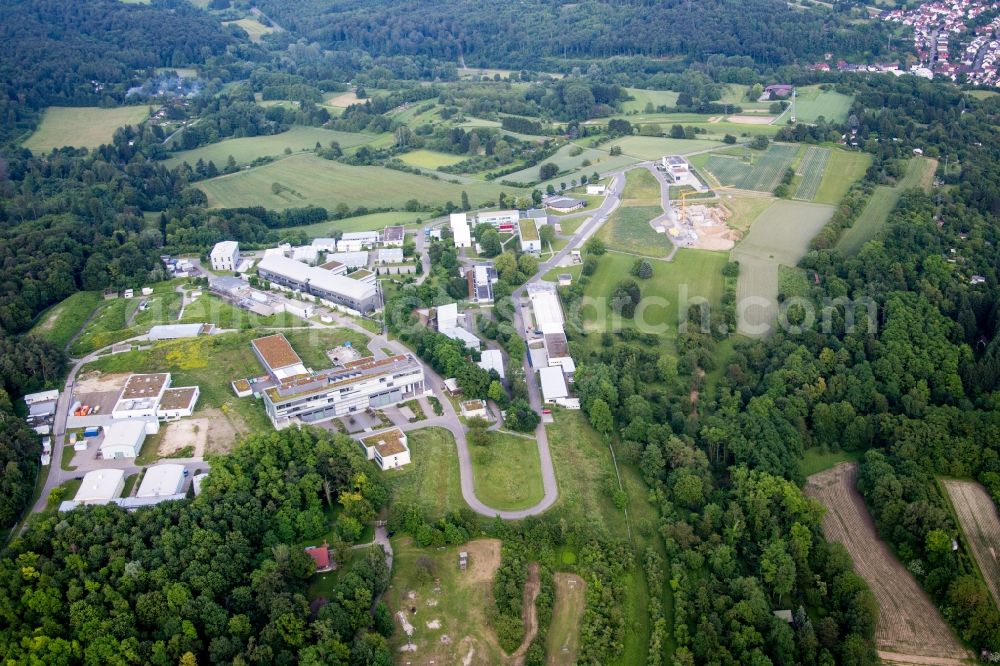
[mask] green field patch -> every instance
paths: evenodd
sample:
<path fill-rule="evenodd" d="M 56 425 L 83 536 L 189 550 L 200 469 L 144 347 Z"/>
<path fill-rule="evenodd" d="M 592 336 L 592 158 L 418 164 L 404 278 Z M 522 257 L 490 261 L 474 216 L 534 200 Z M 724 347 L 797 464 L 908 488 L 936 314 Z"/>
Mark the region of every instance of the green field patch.
<path fill-rule="evenodd" d="M 221 328 L 228 329 L 247 329 L 259 327 L 294 327 L 307 325 L 303 320 L 293 315 L 283 312 L 264 317 L 234 306 L 223 300 L 204 292 L 200 297 L 186 305 L 178 323 L 212 323 Z"/>
<path fill-rule="evenodd" d="M 1000 92 L 992 90 L 968 90 L 965 94 L 976 99 L 981 100 L 986 100 L 998 95 L 1000 95 Z"/>
<path fill-rule="evenodd" d="M 332 210 L 340 203 L 356 206 L 402 208 L 412 199 L 426 206 L 439 207 L 448 201 L 461 202 L 461 192 L 466 191 L 476 208 L 486 202 L 495 202 L 501 190 L 510 194 L 523 194 L 523 190 L 482 182 L 458 184 L 376 166 L 351 166 L 309 155 L 295 155 L 263 166 L 201 182 L 196 185 L 206 193 L 210 207 L 238 207 L 258 205 L 278 210 L 316 205 Z"/>
<path fill-rule="evenodd" d="M 617 139 L 610 145 L 621 147 L 622 153 L 643 160 L 653 160 L 668 155 L 686 155 L 691 153 L 719 147 L 724 144 L 716 141 L 701 139 L 677 139 L 658 137 L 646 137 L 633 135 Z"/>
<path fill-rule="evenodd" d="M 314 127 L 294 126 L 287 131 L 279 134 L 229 139 L 197 148 L 172 154 L 164 163 L 169 169 L 186 162 L 193 167 L 200 158 L 206 163 L 212 161 L 220 170 L 226 166 L 229 156 L 232 156 L 238 165 L 248 164 L 255 159 L 263 157 L 278 157 L 284 154 L 286 148 L 294 152 L 313 151 L 317 142 L 326 149 L 333 142 L 337 142 L 344 149 L 362 145 L 375 140 L 377 136 L 358 133 L 343 132 Z"/>
<path fill-rule="evenodd" d="M 597 234 L 607 245 L 608 249 L 628 253 L 653 257 L 664 257 L 672 250 L 673 245 L 666 235 L 656 232 L 648 222 L 664 213 L 660 206 L 622 206 L 616 210 L 600 229 Z"/>
<path fill-rule="evenodd" d="M 797 171 L 801 176 L 801 180 L 795 192 L 795 198 L 810 201 L 816 197 L 824 174 L 830 153 L 829 149 L 813 146 L 809 146 L 798 165 Z"/>
<path fill-rule="evenodd" d="M 728 226 L 744 232 L 749 229 L 751 225 L 760 215 L 764 211 L 774 203 L 774 198 L 763 196 L 744 196 L 723 194 L 723 206 L 730 211 L 731 216 L 727 221 Z"/>
<path fill-rule="evenodd" d="M 253 18 L 245 18 L 233 21 L 226 21 L 222 24 L 227 26 L 234 25 L 244 30 L 248 35 L 252 42 L 259 42 L 266 35 L 275 32 L 274 27 L 266 26 Z"/>
<path fill-rule="evenodd" d="M 625 88 L 625 91 L 634 99 L 627 101 L 622 104 L 622 109 L 627 112 L 644 112 L 648 104 L 651 104 L 655 109 L 661 106 L 672 107 L 676 107 L 679 93 L 672 91 L 667 91 L 651 90 L 635 88 Z"/>
<path fill-rule="evenodd" d="M 764 211 L 752 225 L 748 234 L 731 252 L 731 259 L 740 263 L 740 272 L 737 284 L 737 307 L 747 304 L 740 322 L 741 332 L 751 335 L 763 335 L 778 315 L 779 265 L 796 266 L 808 250 L 809 243 L 833 214 L 834 207 L 803 202 L 778 200 Z"/>
<path fill-rule="evenodd" d="M 750 151 L 751 162 L 748 163 L 739 158 L 711 154 L 706 163 L 706 168 L 723 186 L 755 191 L 772 192 L 780 182 L 786 170 L 791 167 L 799 148 L 797 145 L 773 144 L 764 152 Z"/>
<path fill-rule="evenodd" d="M 856 254 L 865 243 L 877 236 L 904 191 L 920 186 L 925 192 L 929 191 L 932 179 L 937 167 L 937 160 L 921 157 L 914 157 L 909 161 L 905 175 L 893 186 L 880 186 L 875 188 L 867 204 L 851 227 L 845 230 L 836 247 L 847 255 Z"/>
<path fill-rule="evenodd" d="M 401 154 L 399 159 L 412 166 L 430 169 L 439 169 L 440 167 L 453 165 L 468 159 L 468 155 L 456 155 L 423 149 Z"/>
<path fill-rule="evenodd" d="M 538 164 L 504 176 L 502 180 L 515 183 L 532 183 L 538 181 L 540 167 L 547 162 L 558 165 L 560 175 L 542 184 L 568 182 L 574 178 L 578 179 L 582 175 L 591 176 L 595 171 L 606 173 L 636 163 L 636 159 L 627 155 L 610 156 L 608 150 L 582 147 L 576 144 L 568 144 L 563 146 L 552 155 Z M 571 154 L 577 149 L 583 151 L 576 155 Z"/>
<path fill-rule="evenodd" d="M 469 449 L 472 462 L 475 493 L 479 500 L 491 508 L 502 510 L 516 510 L 532 507 L 543 498 L 542 480 L 537 442 L 532 438 L 491 431 L 488 446 L 471 445 Z"/>
<path fill-rule="evenodd" d="M 779 296 L 783 298 L 808 297 L 810 289 L 809 277 L 803 268 L 781 265 L 780 264 L 778 273 L 779 287 Z"/>
<path fill-rule="evenodd" d="M 74 342 L 69 351 L 71 355 L 79 356 L 127 338 L 132 336 L 131 332 L 127 331 L 127 317 L 138 305 L 138 300 L 115 298 L 101 302 L 92 319 Z"/>
<path fill-rule="evenodd" d="M 647 169 L 635 169 L 626 173 L 626 182 L 622 194 L 623 203 L 630 204 L 660 204 L 662 200 L 662 189 L 659 180 Z"/>
<path fill-rule="evenodd" d="M 148 117 L 151 107 L 147 105 L 110 108 L 88 107 L 50 107 L 46 109 L 36 130 L 22 145 L 36 153 L 47 152 L 55 148 L 70 146 L 81 148 L 95 148 L 101 145 L 110 143 L 116 130 L 121 127 L 139 124 Z"/>
<path fill-rule="evenodd" d="M 28 334 L 46 339 L 60 348 L 64 348 L 76 333 L 80 331 L 89 316 L 104 300 L 99 292 L 89 291 L 75 293 L 45 311 L 38 319 Z"/>
<path fill-rule="evenodd" d="M 427 428 L 407 433 L 412 462 L 408 465 L 394 471 L 386 477 L 392 488 L 392 503 L 419 505 L 433 520 L 467 506 L 461 493 L 458 459 L 454 437 L 449 431 L 442 428 Z"/>
<path fill-rule="evenodd" d="M 413 225 L 421 217 L 421 213 L 399 212 L 384 212 L 327 221 L 306 225 L 287 227 L 282 231 L 303 233 L 310 239 L 320 237 L 334 237 L 337 232 L 347 232 L 381 230 L 386 226 L 399 225 Z M 425 218 L 428 214 L 423 214 Z"/>
<path fill-rule="evenodd" d="M 864 176 L 872 161 L 872 154 L 856 151 L 848 151 L 840 149 L 832 149 L 829 155 L 826 168 L 818 190 L 813 198 L 815 202 L 835 205 L 839 203 L 852 185 Z"/>
<path fill-rule="evenodd" d="M 842 123 L 846 121 L 854 98 L 831 90 L 824 91 L 817 85 L 796 88 L 795 113 L 797 122 L 814 123 L 822 116 L 828 122 Z"/>
<path fill-rule="evenodd" d="M 827 451 L 814 447 L 806 449 L 799 463 L 799 471 L 804 478 L 826 470 L 842 462 L 859 462 L 863 455 L 864 451 Z"/>

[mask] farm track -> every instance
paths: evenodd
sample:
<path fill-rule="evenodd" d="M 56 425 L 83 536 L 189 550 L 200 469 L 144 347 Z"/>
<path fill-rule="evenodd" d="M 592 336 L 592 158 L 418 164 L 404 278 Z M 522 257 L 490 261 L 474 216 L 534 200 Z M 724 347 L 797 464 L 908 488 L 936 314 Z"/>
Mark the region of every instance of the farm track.
<path fill-rule="evenodd" d="M 925 593 L 879 537 L 862 498 L 856 489 L 858 467 L 856 463 L 842 463 L 829 470 L 810 476 L 806 488 L 806 493 L 822 502 L 828 511 L 823 520 L 823 530 L 827 539 L 843 544 L 853 559 L 855 571 L 864 578 L 874 594 L 879 606 L 875 637 L 878 649 L 892 655 L 892 662 L 908 664 L 958 664 L 972 656 L 957 640 Z"/>
<path fill-rule="evenodd" d="M 979 484 L 971 481 L 943 480 L 942 483 L 949 497 L 967 541 L 970 545 L 974 556 L 995 603 L 1000 604 L 1000 561 L 995 549 L 1000 546 L 1000 518 L 996 507 L 987 491 Z"/>

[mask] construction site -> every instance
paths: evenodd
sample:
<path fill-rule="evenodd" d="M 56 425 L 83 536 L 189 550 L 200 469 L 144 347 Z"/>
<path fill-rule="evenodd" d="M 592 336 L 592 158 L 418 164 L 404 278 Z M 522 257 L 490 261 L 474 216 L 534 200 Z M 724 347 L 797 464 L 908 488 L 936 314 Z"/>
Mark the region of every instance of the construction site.
<path fill-rule="evenodd" d="M 726 225 L 731 213 L 723 206 L 718 205 L 718 197 L 702 180 L 684 157 L 674 155 L 663 157 L 657 167 L 671 187 L 683 188 L 677 197 L 670 197 L 668 213 L 656 220 L 654 225 L 655 231 L 668 234 L 675 245 L 708 250 L 730 250 L 739 238 L 739 233 Z M 689 199 L 697 196 L 699 201 L 710 200 L 712 205 L 703 202 L 690 204 Z"/>

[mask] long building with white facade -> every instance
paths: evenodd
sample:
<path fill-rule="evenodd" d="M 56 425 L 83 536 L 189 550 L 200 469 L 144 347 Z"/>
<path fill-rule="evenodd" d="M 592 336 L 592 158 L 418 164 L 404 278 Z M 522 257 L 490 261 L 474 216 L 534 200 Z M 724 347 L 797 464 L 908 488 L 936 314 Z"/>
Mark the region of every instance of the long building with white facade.
<path fill-rule="evenodd" d="M 312 267 L 298 261 L 281 256 L 267 256 L 258 265 L 258 275 L 272 283 L 292 290 L 310 294 L 337 305 L 343 306 L 362 313 L 372 312 L 378 306 L 379 301 L 377 285 L 353 279 L 320 267 Z"/>

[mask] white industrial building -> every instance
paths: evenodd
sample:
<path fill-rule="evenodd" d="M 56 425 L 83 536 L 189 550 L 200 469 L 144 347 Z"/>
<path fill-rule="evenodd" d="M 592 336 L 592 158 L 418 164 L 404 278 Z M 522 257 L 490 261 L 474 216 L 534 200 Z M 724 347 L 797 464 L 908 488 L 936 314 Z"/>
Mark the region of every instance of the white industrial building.
<path fill-rule="evenodd" d="M 135 496 L 139 498 L 158 497 L 167 497 L 181 495 L 185 477 L 185 469 L 183 465 L 170 463 L 162 463 L 147 468 Z"/>
<path fill-rule="evenodd" d="M 258 265 L 258 274 L 273 284 L 316 296 L 331 303 L 364 313 L 374 310 L 379 303 L 377 286 L 334 273 L 321 267 L 312 267 L 298 261 L 280 256 L 271 256 L 263 259 Z"/>
<path fill-rule="evenodd" d="M 505 370 L 502 352 L 494 349 L 487 349 L 482 352 L 480 361 L 478 365 L 485 370 L 489 371 L 492 370 L 496 371 L 501 380 L 505 379 Z"/>
<path fill-rule="evenodd" d="M 81 504 L 104 504 L 119 497 L 124 487 L 124 471 L 117 469 L 100 469 L 88 472 L 84 476 L 79 489 L 74 498 L 74 502 Z"/>
<path fill-rule="evenodd" d="M 331 253 L 336 251 L 337 240 L 334 238 L 323 237 L 321 238 L 316 238 L 312 240 L 311 245 L 319 251 Z"/>
<path fill-rule="evenodd" d="M 544 403 L 555 403 L 568 397 L 568 390 L 561 367 L 551 366 L 539 368 L 539 375 Z"/>
<path fill-rule="evenodd" d="M 534 219 L 528 218 L 524 218 L 518 222 L 518 233 L 521 251 L 527 253 L 537 255 L 541 253 L 541 244 L 540 235 Z"/>
<path fill-rule="evenodd" d="M 171 420 L 191 415 L 201 391 L 198 386 L 171 388 L 171 373 L 132 374 L 127 380 L 111 413 L 112 420 L 140 419 Z"/>
<path fill-rule="evenodd" d="M 133 458 L 137 457 L 147 434 L 156 434 L 159 430 L 159 422 L 154 418 L 135 418 L 137 419 L 112 421 L 104 428 L 104 438 L 100 446 L 100 454 L 103 459 L 114 459 Z"/>
<path fill-rule="evenodd" d="M 450 216 L 450 224 L 452 232 L 454 245 L 459 248 L 467 247 L 471 247 L 471 233 L 466 213 L 452 213 Z"/>
<path fill-rule="evenodd" d="M 402 263 L 404 258 L 403 252 L 402 248 L 382 248 L 377 251 L 376 258 L 376 262 L 382 264 L 387 264 Z"/>
<path fill-rule="evenodd" d="M 210 254 L 210 261 L 212 269 L 216 271 L 235 271 L 240 264 L 240 255 L 238 242 L 234 241 L 221 241 L 214 246 Z"/>
<path fill-rule="evenodd" d="M 536 330 L 544 334 L 563 331 L 565 322 L 561 304 L 554 284 L 544 282 L 536 282 L 527 284 L 527 289 L 532 308 Z"/>
<path fill-rule="evenodd" d="M 516 210 L 487 211 L 481 212 L 476 215 L 476 224 L 489 224 L 502 233 L 513 233 L 520 219 L 520 211 Z"/>
<path fill-rule="evenodd" d="M 338 252 L 329 254 L 325 257 L 327 262 L 335 261 L 342 264 L 347 268 L 361 268 L 367 266 L 369 257 L 368 251 L 358 251 L 354 252 Z"/>
<path fill-rule="evenodd" d="M 186 338 L 196 337 L 204 332 L 208 332 L 213 328 L 211 324 L 193 323 L 191 324 L 177 324 L 157 325 L 152 327 L 147 336 L 150 341 L 155 341 Z"/>
<path fill-rule="evenodd" d="M 376 231 L 362 231 L 360 232 L 350 232 L 342 234 L 341 238 L 337 241 L 337 252 L 352 252 L 369 249 L 375 246 L 379 243 L 379 233 Z"/>
<path fill-rule="evenodd" d="M 51 390 L 28 394 L 26 394 L 23 398 L 26 405 L 30 406 L 37 403 L 53 402 L 58 400 L 59 394 L 59 390 Z"/>
<path fill-rule="evenodd" d="M 303 246 L 293 247 L 290 256 L 291 259 L 314 267 L 318 262 L 320 249 L 312 245 L 307 246 Z"/>
<path fill-rule="evenodd" d="M 437 326 L 440 333 L 452 339 L 459 340 L 468 348 L 478 350 L 482 341 L 476 336 L 459 325 L 458 318 L 457 304 L 452 303 L 437 307 Z"/>
<path fill-rule="evenodd" d="M 400 467 L 411 462 L 410 453 L 406 434 L 398 428 L 394 428 L 376 434 L 367 436 L 358 441 L 369 460 L 373 460 L 384 471 Z"/>
<path fill-rule="evenodd" d="M 606 191 L 606 185 L 597 183 L 591 183 L 586 186 L 586 193 L 589 195 L 604 195 Z"/>

